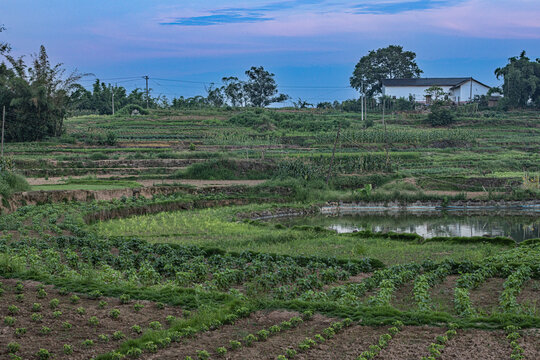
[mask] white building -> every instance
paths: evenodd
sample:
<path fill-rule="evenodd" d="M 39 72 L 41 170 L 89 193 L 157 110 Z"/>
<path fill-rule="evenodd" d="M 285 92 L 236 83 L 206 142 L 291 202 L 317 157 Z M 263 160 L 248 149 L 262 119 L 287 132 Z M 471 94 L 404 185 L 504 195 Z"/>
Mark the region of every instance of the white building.
<path fill-rule="evenodd" d="M 490 87 L 470 77 L 464 78 L 423 78 L 401 79 L 384 79 L 382 82 L 382 94 L 394 98 L 403 98 L 408 99 L 411 95 L 416 102 L 425 103 L 430 103 L 432 99 L 425 91 L 434 86 L 442 88 L 445 93 L 448 94 L 448 98 L 456 103 L 462 103 L 474 100 L 475 96 L 486 95 Z"/>

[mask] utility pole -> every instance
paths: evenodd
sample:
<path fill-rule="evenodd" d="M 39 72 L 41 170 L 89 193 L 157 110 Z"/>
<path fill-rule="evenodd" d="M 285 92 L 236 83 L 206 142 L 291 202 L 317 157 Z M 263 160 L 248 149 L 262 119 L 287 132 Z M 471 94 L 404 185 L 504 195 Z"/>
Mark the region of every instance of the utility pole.
<path fill-rule="evenodd" d="M 2 125 L 1 145 L 1 154 L 2 160 L 4 157 L 4 135 L 5 117 L 5 104 L 3 107 Z M 3 168 L 2 170 L 4 170 Z"/>
<path fill-rule="evenodd" d="M 149 76 L 145 75 L 147 76 L 143 76 L 143 77 L 146 81 L 146 107 L 148 110 L 149 104 L 149 91 L 148 84 Z"/>
<path fill-rule="evenodd" d="M 113 88 L 111 92 L 112 96 L 112 115 L 116 114 L 115 113 L 114 100 L 114 89 L 116 88 Z"/>
<path fill-rule="evenodd" d="M 361 120 L 363 123 L 364 119 L 364 102 L 363 85 L 363 81 L 361 84 L 361 98 L 360 96 L 361 104 Z"/>
<path fill-rule="evenodd" d="M 471 83 L 470 88 L 470 102 L 472 102 L 473 98 L 472 100 L 473 88 L 473 79 L 471 75 L 470 80 Z"/>

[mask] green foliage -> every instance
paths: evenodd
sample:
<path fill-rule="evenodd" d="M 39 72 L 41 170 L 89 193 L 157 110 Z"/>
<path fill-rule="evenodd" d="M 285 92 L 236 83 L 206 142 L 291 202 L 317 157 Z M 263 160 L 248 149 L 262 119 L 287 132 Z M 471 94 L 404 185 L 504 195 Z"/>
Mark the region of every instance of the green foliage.
<path fill-rule="evenodd" d="M 0 171 L 0 194 L 5 198 L 9 198 L 13 193 L 18 192 L 26 191 L 30 190 L 30 186 L 24 177 L 20 175 L 7 171 Z"/>
<path fill-rule="evenodd" d="M 352 76 L 350 79 L 350 85 L 357 90 L 363 91 L 362 86 L 365 86 L 365 91 L 368 96 L 373 96 L 382 92 L 382 80 L 396 78 L 414 78 L 419 77 L 422 72 L 415 61 L 416 53 L 409 51 L 403 51 L 403 47 L 394 45 L 370 51 L 367 55 L 362 57 L 356 65 Z"/>
<path fill-rule="evenodd" d="M 63 346 L 63 350 L 64 354 L 69 355 L 71 355 L 73 353 L 73 349 L 72 345 L 68 344 L 64 344 Z"/>
<path fill-rule="evenodd" d="M 60 64 L 51 66 L 45 47 L 41 45 L 39 53 L 32 57 L 32 62 L 27 64 L 23 61 L 23 57 L 15 58 L 8 54 L 3 54 L 11 68 L 4 64 L 0 74 L 0 107 L 5 105 L 7 109 L 6 116 L 5 132 L 7 141 L 31 141 L 40 140 L 46 137 L 60 136 L 64 130 L 64 122 L 67 112 L 67 106 L 69 102 L 69 92 L 76 87 L 76 83 L 82 76 L 74 72 L 66 77 Z"/>
<path fill-rule="evenodd" d="M 142 106 L 135 104 L 128 104 L 120 109 L 116 114 L 119 115 L 127 116 L 131 116 L 134 112 L 139 114 L 142 115 L 147 115 L 149 114 L 148 110 L 144 109 Z"/>
<path fill-rule="evenodd" d="M 49 302 L 49 307 L 52 309 L 54 309 L 58 308 L 58 307 L 60 303 L 59 299 L 55 298 L 53 299 Z"/>
<path fill-rule="evenodd" d="M 208 360 L 210 358 L 210 354 L 205 350 L 198 350 L 197 353 L 197 359 L 202 360 Z"/>
<path fill-rule="evenodd" d="M 123 332 L 119 331 L 115 331 L 112 336 L 113 340 L 120 340 L 125 338 L 125 334 Z"/>
<path fill-rule="evenodd" d="M 113 319 L 118 319 L 120 316 L 120 310 L 116 309 L 113 309 L 109 312 L 109 316 Z"/>
<path fill-rule="evenodd" d="M 88 324 L 92 325 L 93 326 L 98 326 L 100 322 L 99 323 L 99 319 L 95 316 L 93 316 L 88 319 Z"/>
<path fill-rule="evenodd" d="M 433 105 L 429 114 L 426 120 L 426 123 L 434 127 L 441 126 L 447 126 L 453 124 L 455 121 L 455 116 L 450 109 L 440 106 Z"/>
<path fill-rule="evenodd" d="M 36 357 L 40 360 L 48 360 L 53 358 L 53 355 L 46 349 L 41 349 L 36 353 Z"/>
<path fill-rule="evenodd" d="M 528 106 L 530 100 L 536 107 L 540 106 L 540 60 L 532 61 L 527 57 L 524 50 L 519 57 L 513 57 L 509 58 L 509 62 L 505 67 L 495 69 L 495 74 L 499 79 L 502 75 L 504 79 L 503 90 L 504 96 L 499 104 L 503 109 L 514 108 L 523 108 Z"/>
<path fill-rule="evenodd" d="M 18 343 L 14 342 L 10 342 L 9 344 L 8 342 L 7 349 L 8 353 L 15 353 L 19 351 L 21 346 Z"/>

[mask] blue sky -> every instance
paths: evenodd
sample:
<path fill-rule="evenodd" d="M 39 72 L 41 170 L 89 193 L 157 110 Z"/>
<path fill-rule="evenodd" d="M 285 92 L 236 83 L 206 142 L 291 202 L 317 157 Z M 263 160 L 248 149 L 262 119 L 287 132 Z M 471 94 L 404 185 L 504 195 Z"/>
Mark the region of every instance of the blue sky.
<path fill-rule="evenodd" d="M 36 51 L 41 44 L 45 45 L 53 61 L 64 63 L 67 68 L 94 74 L 100 78 L 131 88 L 144 85 L 143 75 L 150 75 L 153 92 L 169 97 L 202 94 L 209 83 L 219 84 L 223 76 L 241 76 L 248 67 L 261 65 L 275 74 L 280 90 L 295 99 L 300 98 L 313 102 L 339 100 L 356 97 L 356 92 L 348 87 L 348 80 L 358 59 L 372 49 L 398 44 L 417 53 L 417 61 L 427 77 L 472 76 L 490 85 L 500 84 L 493 74 L 494 68 L 504 65 L 508 57 L 515 56 L 525 49 L 532 59 L 540 56 L 540 0 L 362 0 L 352 1 L 330 0 L 270 0 L 234 1 L 110 0 L 0 0 L 0 22 L 8 29 L 0 35 L 0 40 L 11 43 L 15 54 L 28 54 Z M 83 83 L 90 86 L 93 79 L 87 78 Z"/>

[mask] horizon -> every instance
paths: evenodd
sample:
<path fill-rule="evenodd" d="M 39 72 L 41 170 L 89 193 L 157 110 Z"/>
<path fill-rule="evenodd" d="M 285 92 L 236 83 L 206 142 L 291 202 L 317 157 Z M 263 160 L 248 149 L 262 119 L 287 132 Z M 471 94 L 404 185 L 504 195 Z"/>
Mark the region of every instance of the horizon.
<path fill-rule="evenodd" d="M 78 69 L 82 73 L 93 73 L 102 81 L 131 89 L 144 87 L 144 74 L 149 76 L 153 96 L 163 94 L 170 100 L 174 97 L 204 95 L 206 86 L 212 83 L 221 86 L 221 78 L 227 76 L 244 77 L 244 71 L 253 66 L 262 66 L 275 75 L 279 91 L 292 96 L 285 106 L 300 98 L 311 103 L 358 98 L 358 93 L 349 87 L 349 79 L 358 60 L 370 51 L 390 45 L 399 45 L 417 54 L 416 60 L 423 73 L 421 77 L 472 77 L 490 86 L 500 85 L 494 74 L 495 68 L 506 65 L 508 57 L 517 56 L 524 49 L 532 60 L 540 56 L 540 3 L 532 0 L 505 1 L 467 0 L 454 1 L 438 0 L 425 1 L 403 0 L 345 2 L 324 0 L 278 1 L 207 1 L 203 5 L 191 0 L 182 2 L 168 0 L 157 3 L 140 0 L 113 3 L 102 0 L 87 3 L 53 0 L 45 4 L 28 0 L 14 2 L 0 0 L 0 7 L 7 16 L 0 21 L 8 29 L 0 35 L 0 40 L 11 44 L 15 55 L 27 55 L 37 52 L 41 43 L 45 46 L 53 63 L 64 63 L 68 70 Z M 80 83 L 90 89 L 95 78 L 85 78 Z"/>

